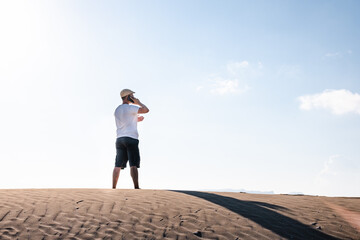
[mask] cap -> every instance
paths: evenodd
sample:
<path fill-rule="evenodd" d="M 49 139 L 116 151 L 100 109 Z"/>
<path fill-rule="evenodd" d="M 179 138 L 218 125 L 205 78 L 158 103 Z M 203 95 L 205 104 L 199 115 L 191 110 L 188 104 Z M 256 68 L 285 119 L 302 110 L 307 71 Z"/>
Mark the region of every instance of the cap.
<path fill-rule="evenodd" d="M 132 91 L 133 90 L 127 89 L 123 89 L 120 93 L 120 95 L 122 98 L 133 93 L 136 93 Z"/>

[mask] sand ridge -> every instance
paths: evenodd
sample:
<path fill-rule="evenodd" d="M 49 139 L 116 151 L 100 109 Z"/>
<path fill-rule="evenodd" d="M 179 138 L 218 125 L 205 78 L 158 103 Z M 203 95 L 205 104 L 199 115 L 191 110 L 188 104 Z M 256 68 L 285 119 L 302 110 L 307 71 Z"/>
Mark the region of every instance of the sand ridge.
<path fill-rule="evenodd" d="M 188 191 L 103 189 L 19 189 L 17 190 L 0 190 L 0 239 L 360 239 L 359 233 L 349 219 L 341 215 L 333 206 L 338 206 L 349 213 L 360 214 L 360 198 L 329 198 L 312 196 L 267 195 L 255 194 Z"/>
<path fill-rule="evenodd" d="M 359 232 L 360 232 L 360 212 L 356 211 L 351 211 L 334 203 L 328 202 L 330 201 L 325 201 L 325 203 L 337 213 L 346 221 Z M 359 205 L 358 207 L 360 207 Z"/>

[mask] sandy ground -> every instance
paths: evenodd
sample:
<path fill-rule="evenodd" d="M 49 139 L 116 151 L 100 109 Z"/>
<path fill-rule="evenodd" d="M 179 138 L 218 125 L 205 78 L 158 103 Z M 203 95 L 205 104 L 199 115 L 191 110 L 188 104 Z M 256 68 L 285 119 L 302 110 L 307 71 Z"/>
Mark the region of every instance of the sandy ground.
<path fill-rule="evenodd" d="M 312 196 L 272 195 L 188 191 L 103 189 L 26 189 L 22 190 L 0 190 L 0 239 L 360 239 L 360 198 L 336 198 Z"/>

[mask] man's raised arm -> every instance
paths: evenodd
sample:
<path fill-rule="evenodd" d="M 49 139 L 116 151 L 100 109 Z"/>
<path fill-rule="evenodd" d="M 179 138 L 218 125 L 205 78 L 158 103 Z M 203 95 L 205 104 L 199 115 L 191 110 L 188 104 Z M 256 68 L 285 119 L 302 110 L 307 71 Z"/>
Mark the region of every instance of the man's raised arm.
<path fill-rule="evenodd" d="M 139 105 L 140 107 L 138 111 L 138 113 L 142 114 L 150 112 L 149 111 L 149 109 L 142 103 L 141 103 L 139 99 L 135 98 L 133 98 L 134 102 L 134 104 Z"/>

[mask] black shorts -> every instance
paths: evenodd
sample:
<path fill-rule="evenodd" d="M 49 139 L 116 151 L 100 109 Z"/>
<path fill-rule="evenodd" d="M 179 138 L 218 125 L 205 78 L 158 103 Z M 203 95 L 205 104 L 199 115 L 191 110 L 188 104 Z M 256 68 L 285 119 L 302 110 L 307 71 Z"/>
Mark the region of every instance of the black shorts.
<path fill-rule="evenodd" d="M 140 157 L 138 145 L 139 144 L 139 140 L 133 138 L 127 137 L 121 137 L 116 139 L 116 152 L 115 167 L 120 167 L 123 169 L 126 167 L 128 160 L 130 164 L 130 167 L 135 166 L 140 169 Z"/>

